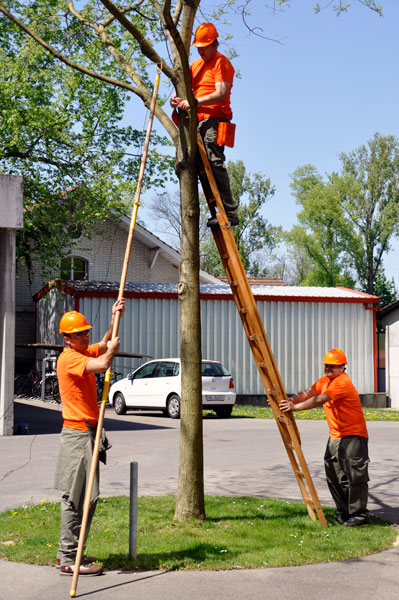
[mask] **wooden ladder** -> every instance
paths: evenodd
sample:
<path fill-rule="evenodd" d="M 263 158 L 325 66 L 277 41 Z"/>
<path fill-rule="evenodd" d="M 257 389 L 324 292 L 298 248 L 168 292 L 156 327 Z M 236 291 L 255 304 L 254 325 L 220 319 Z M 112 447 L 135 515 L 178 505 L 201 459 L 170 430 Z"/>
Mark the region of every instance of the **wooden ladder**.
<path fill-rule="evenodd" d="M 292 412 L 284 413 L 280 411 L 279 402 L 287 396 L 254 298 L 224 208 L 200 134 L 198 132 L 198 146 L 203 165 L 210 185 L 215 203 L 211 199 L 208 203 L 212 217 L 216 217 L 220 227 L 211 227 L 212 231 L 233 295 L 253 355 L 286 450 L 295 476 L 309 515 L 312 520 L 316 520 L 316 512 L 322 526 L 327 528 L 327 523 L 301 447 L 300 435 Z"/>

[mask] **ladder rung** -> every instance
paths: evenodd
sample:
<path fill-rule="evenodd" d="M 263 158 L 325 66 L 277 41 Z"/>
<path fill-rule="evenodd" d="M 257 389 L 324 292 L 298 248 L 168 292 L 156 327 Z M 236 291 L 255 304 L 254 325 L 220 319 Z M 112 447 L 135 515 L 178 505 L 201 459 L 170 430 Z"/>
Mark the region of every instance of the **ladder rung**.
<path fill-rule="evenodd" d="M 268 367 L 268 363 L 264 362 L 259 362 L 258 365 L 258 367 L 262 368 L 266 368 Z"/>
<path fill-rule="evenodd" d="M 239 283 L 238 280 L 235 280 L 231 282 L 231 286 L 232 285 L 236 287 L 238 287 Z"/>
<path fill-rule="evenodd" d="M 224 253 L 226 254 L 223 254 L 223 259 L 225 259 L 229 258 L 229 254 L 228 253 Z"/>
<path fill-rule="evenodd" d="M 299 470 L 295 470 L 295 474 L 299 477 L 302 477 L 300 478 L 305 479 L 305 475 L 300 471 Z"/>
<path fill-rule="evenodd" d="M 239 309 L 241 313 L 248 313 L 248 308 L 244 307 L 243 307 Z"/>
<path fill-rule="evenodd" d="M 295 450 L 294 446 L 292 442 L 284 442 L 284 443 L 286 447 L 292 449 L 290 450 Z"/>
<path fill-rule="evenodd" d="M 250 334 L 249 339 L 250 341 L 254 341 L 257 340 L 257 335 L 255 334 L 251 335 Z"/>

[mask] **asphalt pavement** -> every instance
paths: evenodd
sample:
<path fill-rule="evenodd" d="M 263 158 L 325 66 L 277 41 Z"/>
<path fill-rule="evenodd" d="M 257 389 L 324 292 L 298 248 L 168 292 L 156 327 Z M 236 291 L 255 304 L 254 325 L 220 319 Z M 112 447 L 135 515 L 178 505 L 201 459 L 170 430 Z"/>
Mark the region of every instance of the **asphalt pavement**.
<path fill-rule="evenodd" d="M 399 593 L 399 547 L 376 555 L 342 562 L 297 567 L 207 572 L 107 572 L 103 576 L 91 578 L 79 577 L 77 597 L 149 600 L 197 600 L 206 598 L 232 600 L 243 598 L 277 600 L 334 600 L 341 598 L 355 600 L 396 600 Z M 206 494 L 245 495 L 301 500 L 300 493 L 274 421 L 242 418 L 222 419 L 207 417 L 204 421 L 204 454 L 205 490 Z M 101 496 L 129 495 L 130 461 L 138 461 L 139 495 L 162 495 L 176 492 L 178 465 L 180 423 L 155 413 L 131 413 L 122 417 L 106 409 L 105 427 L 113 447 L 108 454 L 107 464 L 101 471 Z M 20 400 L 15 403 L 15 423 L 28 433 L 11 437 L 0 437 L 0 511 L 46 500 L 59 501 L 59 492 L 52 487 L 62 419 L 59 406 L 38 401 Z M 397 448 L 399 422 L 369 422 L 370 446 L 370 485 L 369 506 L 371 514 L 399 523 L 399 486 Z M 45 597 L 54 600 L 68 597 L 72 578 L 60 575 L 55 568 L 43 567 L 0 561 L 0 576 L 2 597 L 34 600 Z M 328 431 L 325 421 L 298 421 L 303 451 L 321 502 L 328 505 L 333 504 L 324 479 L 323 457 Z"/>

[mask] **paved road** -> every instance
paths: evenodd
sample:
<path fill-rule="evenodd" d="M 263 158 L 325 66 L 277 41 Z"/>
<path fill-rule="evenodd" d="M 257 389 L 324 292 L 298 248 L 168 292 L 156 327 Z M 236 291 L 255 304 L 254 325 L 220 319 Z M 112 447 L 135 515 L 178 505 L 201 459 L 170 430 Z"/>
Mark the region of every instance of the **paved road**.
<path fill-rule="evenodd" d="M 134 597 L 142 600 L 153 599 L 252 598 L 311 600 L 345 598 L 368 600 L 377 597 L 381 600 L 397 599 L 399 587 L 398 549 L 371 557 L 339 563 L 292 568 L 229 572 L 189 573 L 111 573 L 99 578 L 79 579 L 78 597 L 113 598 L 120 600 Z M 274 421 L 239 418 L 222 420 L 210 417 L 204 419 L 205 490 L 208 494 L 249 495 L 301 499 L 299 491 Z M 120 418 L 107 408 L 105 426 L 113 446 L 108 455 L 108 461 L 101 473 L 102 496 L 129 494 L 129 463 L 136 460 L 139 465 L 139 495 L 160 495 L 176 492 L 179 446 L 179 423 L 156 414 L 130 414 Z M 59 493 L 52 486 L 61 420 L 59 407 L 38 401 L 19 401 L 16 405 L 16 422 L 27 422 L 30 434 L 0 439 L 0 511 L 33 502 L 59 500 Z M 397 450 L 399 423 L 369 423 L 370 443 L 370 510 L 374 514 L 399 523 L 399 486 Z M 8 598 L 7 590 L 21 600 L 28 600 L 45 597 L 57 600 L 68 596 L 71 579 L 60 577 L 53 568 L 13 564 L 0 561 L 0 579 L 4 597 Z M 324 480 L 322 458 L 327 437 L 327 424 L 321 421 L 299 421 L 303 450 L 322 504 L 333 504 Z"/>

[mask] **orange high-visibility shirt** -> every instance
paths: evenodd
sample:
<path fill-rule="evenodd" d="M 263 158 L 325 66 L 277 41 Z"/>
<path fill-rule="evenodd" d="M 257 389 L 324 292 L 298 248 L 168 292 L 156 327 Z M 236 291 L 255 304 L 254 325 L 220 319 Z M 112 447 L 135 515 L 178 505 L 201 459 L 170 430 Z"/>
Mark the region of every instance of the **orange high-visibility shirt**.
<path fill-rule="evenodd" d="M 99 408 L 97 402 L 96 377 L 94 373 L 85 373 L 87 363 L 93 358 L 99 356 L 101 346 L 97 343 L 89 346 L 83 354 L 68 347 L 63 350 L 58 359 L 57 364 L 57 374 L 59 385 L 61 400 L 63 407 L 62 413 L 64 420 L 63 427 L 84 431 L 88 431 L 86 422 L 95 427 L 97 424 L 99 416 Z"/>
<path fill-rule="evenodd" d="M 350 378 L 345 372 L 333 379 L 323 375 L 312 387 L 317 394 L 327 394 L 332 399 L 323 405 L 330 431 L 330 437 L 333 439 L 340 439 L 347 436 L 356 435 L 367 438 L 368 435 L 365 418 L 363 413 L 358 393 Z"/>
<path fill-rule="evenodd" d="M 205 106 L 198 107 L 198 119 L 202 120 L 209 117 L 223 118 L 228 120 L 232 120 L 232 113 L 230 105 L 230 98 L 234 75 L 234 69 L 229 60 L 219 52 L 216 52 L 210 61 L 205 62 L 201 57 L 193 62 L 190 69 L 192 80 L 192 86 L 194 97 L 198 99 L 202 96 L 215 92 L 216 88 L 215 84 L 219 82 L 231 83 L 227 98 L 222 102 Z"/>

